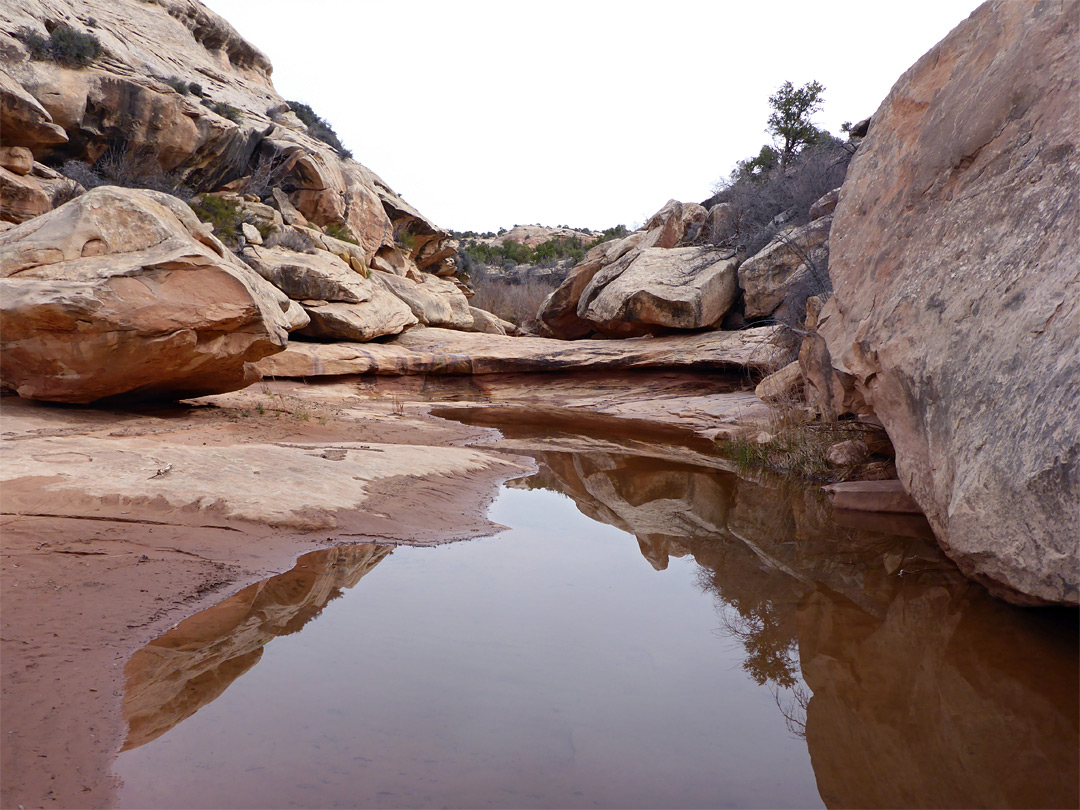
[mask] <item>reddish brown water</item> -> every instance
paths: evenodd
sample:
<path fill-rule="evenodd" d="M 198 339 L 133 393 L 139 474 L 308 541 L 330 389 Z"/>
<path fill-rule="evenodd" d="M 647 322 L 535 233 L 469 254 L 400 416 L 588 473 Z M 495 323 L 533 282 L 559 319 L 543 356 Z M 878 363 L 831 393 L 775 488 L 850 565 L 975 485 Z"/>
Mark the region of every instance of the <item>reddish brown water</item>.
<path fill-rule="evenodd" d="M 639 447 L 632 453 L 537 452 L 539 474 L 504 489 L 491 514 L 509 530 L 489 538 L 428 549 L 362 546 L 308 554 L 293 569 L 192 618 L 136 655 L 127 668 L 128 745 L 117 761 L 123 807 L 1076 807 L 1080 800 L 1077 624 L 1074 614 L 1011 608 L 960 577 L 915 524 L 839 526 L 816 494 L 742 480 L 727 472 L 650 457 Z"/>

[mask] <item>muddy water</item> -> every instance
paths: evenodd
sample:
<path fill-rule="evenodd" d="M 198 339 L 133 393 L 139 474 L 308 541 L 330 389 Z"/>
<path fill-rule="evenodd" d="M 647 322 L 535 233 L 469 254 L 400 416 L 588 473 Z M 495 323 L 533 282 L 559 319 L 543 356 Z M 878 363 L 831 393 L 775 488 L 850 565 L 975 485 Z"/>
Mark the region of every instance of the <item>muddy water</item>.
<path fill-rule="evenodd" d="M 1080 801 L 1077 625 L 1074 614 L 1011 609 L 961 578 L 928 540 L 924 525 L 834 516 L 815 493 L 741 479 L 708 463 L 690 465 L 671 458 L 671 447 L 610 440 L 606 451 L 551 450 L 542 431 L 506 428 L 506 444 L 531 448 L 540 471 L 503 489 L 491 513 L 508 530 L 489 538 L 434 548 L 358 546 L 308 554 L 290 572 L 249 588 L 183 623 L 131 658 L 124 702 L 130 734 L 116 765 L 123 807 L 1075 807 Z"/>

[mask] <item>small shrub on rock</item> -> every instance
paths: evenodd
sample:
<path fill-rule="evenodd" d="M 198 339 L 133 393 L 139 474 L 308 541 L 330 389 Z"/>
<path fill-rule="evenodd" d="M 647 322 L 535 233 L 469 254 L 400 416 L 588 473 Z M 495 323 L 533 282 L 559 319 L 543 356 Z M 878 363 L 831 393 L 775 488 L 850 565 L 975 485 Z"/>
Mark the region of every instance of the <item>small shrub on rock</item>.
<path fill-rule="evenodd" d="M 204 194 L 189 202 L 189 206 L 201 221 L 212 224 L 216 236 L 231 247 L 235 247 L 241 230 L 242 216 L 241 203 L 237 200 L 218 197 Z"/>
<path fill-rule="evenodd" d="M 54 27 L 47 39 L 32 29 L 25 27 L 19 30 L 16 35 L 27 46 L 32 60 L 45 61 L 52 61 L 67 67 L 78 68 L 88 66 L 102 54 L 103 48 L 95 35 L 78 31 L 66 23 L 60 23 Z"/>
<path fill-rule="evenodd" d="M 325 227 L 325 234 L 336 239 L 354 244 L 359 245 L 358 241 L 347 226 L 339 223 L 331 223 Z"/>
<path fill-rule="evenodd" d="M 352 152 L 344 146 L 330 124 L 320 116 L 316 114 L 310 106 L 296 101 L 288 101 L 287 103 L 291 109 L 307 128 L 309 135 L 329 145 L 341 158 L 352 158 Z"/>

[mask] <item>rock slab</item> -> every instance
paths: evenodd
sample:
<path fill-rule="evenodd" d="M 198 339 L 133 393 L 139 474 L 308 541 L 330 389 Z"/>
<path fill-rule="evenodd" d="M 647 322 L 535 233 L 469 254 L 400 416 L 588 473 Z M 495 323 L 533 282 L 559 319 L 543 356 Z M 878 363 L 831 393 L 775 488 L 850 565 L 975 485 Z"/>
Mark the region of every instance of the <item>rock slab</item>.
<path fill-rule="evenodd" d="M 119 395 L 176 398 L 240 389 L 260 378 L 254 362 L 285 347 L 290 329 L 307 322 L 287 298 L 230 254 L 204 228 L 182 202 L 165 194 L 101 186 L 66 204 L 0 235 L 0 311 L 3 317 L 0 384 L 26 398 L 81 403 Z"/>
<path fill-rule="evenodd" d="M 852 162 L 836 211 L 831 240 L 831 276 L 836 294 L 823 310 L 819 329 L 836 368 L 854 377 L 857 388 L 886 428 L 895 447 L 900 480 L 926 514 L 940 542 L 965 573 L 1017 603 L 1080 604 L 1080 409 L 1076 408 L 1080 381 L 1080 77 L 1076 66 L 1080 2 L 1022 3 L 997 0 L 985 3 L 902 76 L 873 117 L 873 127 Z"/>

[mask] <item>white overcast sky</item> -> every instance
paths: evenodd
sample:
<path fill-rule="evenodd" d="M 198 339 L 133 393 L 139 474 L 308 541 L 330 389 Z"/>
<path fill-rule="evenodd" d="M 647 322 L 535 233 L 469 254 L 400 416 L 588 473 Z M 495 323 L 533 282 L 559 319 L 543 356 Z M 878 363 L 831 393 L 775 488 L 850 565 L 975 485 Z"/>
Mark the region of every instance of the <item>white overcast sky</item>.
<path fill-rule="evenodd" d="M 767 141 L 768 96 L 787 79 L 798 85 L 817 79 L 827 88 L 817 123 L 838 135 L 840 124 L 871 115 L 902 73 L 978 6 L 977 0 L 902 0 L 862 2 L 823 0 L 616 2 L 597 0 L 527 2 L 465 0 L 203 0 L 272 59 L 274 85 L 283 97 L 308 103 L 330 123 L 355 156 L 439 226 L 460 230 L 488 230 L 534 223 L 594 228 L 640 224 L 670 198 L 698 202 L 709 196 L 713 184 Z"/>

